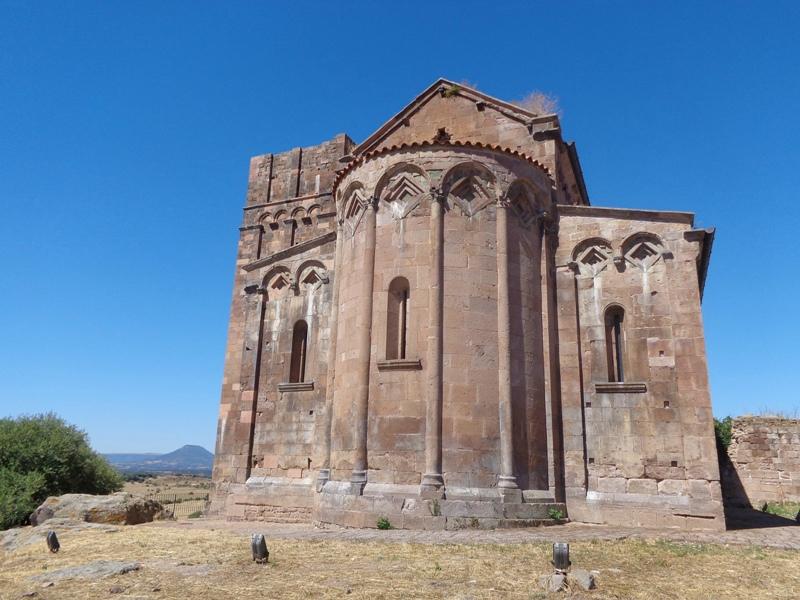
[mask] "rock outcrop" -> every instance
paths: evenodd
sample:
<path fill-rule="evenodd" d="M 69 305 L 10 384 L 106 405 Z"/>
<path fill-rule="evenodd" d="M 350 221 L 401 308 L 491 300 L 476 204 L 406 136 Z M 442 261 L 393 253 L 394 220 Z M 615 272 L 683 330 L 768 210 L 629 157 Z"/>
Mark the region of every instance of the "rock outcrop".
<path fill-rule="evenodd" d="M 121 525 L 133 525 L 152 521 L 162 513 L 163 507 L 159 502 L 124 492 L 108 495 L 68 494 L 55 497 L 50 497 L 32 513 L 30 520 L 32 525 L 37 526 L 54 517 L 88 522 Z"/>

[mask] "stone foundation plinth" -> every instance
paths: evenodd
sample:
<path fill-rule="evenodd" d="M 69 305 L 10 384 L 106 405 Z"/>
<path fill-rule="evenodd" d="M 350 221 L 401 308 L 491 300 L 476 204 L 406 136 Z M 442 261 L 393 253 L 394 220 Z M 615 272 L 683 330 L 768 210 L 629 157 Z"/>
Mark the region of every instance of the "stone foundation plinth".
<path fill-rule="evenodd" d="M 605 493 L 592 491 L 584 495 L 583 490 L 569 490 L 567 499 L 572 519 L 581 522 L 633 527 L 699 529 L 722 531 L 726 529 L 721 498 L 693 498 L 686 495 L 675 495 L 669 496 L 632 493 Z"/>
<path fill-rule="evenodd" d="M 419 497 L 418 486 L 384 486 L 373 484 L 367 486 L 363 495 L 346 494 L 346 487 L 337 482 L 329 482 L 315 498 L 313 517 L 315 522 L 336 524 L 341 526 L 375 528 L 379 519 L 387 519 L 394 529 L 415 529 L 432 530 L 478 528 L 482 529 L 524 527 L 555 524 L 560 522 L 552 518 L 552 511 L 558 511 L 566 519 L 566 505 L 550 498 L 529 494 L 525 502 L 507 503 L 496 489 L 455 490 L 454 494 L 460 499 L 431 499 Z M 406 491 L 399 489 L 379 489 L 384 488 L 413 488 Z"/>
<path fill-rule="evenodd" d="M 229 520 L 247 520 L 288 523 L 304 523 L 311 521 L 313 505 L 313 480 L 309 478 L 305 479 L 294 479 L 275 477 L 252 477 L 244 484 L 229 485 L 222 515 Z"/>

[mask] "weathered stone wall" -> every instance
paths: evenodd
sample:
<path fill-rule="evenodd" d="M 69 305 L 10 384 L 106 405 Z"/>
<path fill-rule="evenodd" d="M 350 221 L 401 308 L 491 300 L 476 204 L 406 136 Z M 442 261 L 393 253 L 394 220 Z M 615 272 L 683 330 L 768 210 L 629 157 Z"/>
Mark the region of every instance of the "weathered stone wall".
<path fill-rule="evenodd" d="M 729 461 L 723 461 L 722 473 L 723 491 L 726 503 L 759 507 L 765 502 L 800 501 L 800 420 L 764 417 L 739 417 L 732 421 L 732 440 L 728 450 Z"/>
<path fill-rule="evenodd" d="M 697 264 L 702 232 L 693 231 L 691 215 L 566 206 L 561 212 L 558 259 L 561 339 L 564 425 L 566 440 L 567 501 L 571 516 L 581 519 L 648 525 L 682 525 L 688 521 L 722 528 L 722 509 L 704 345 Z M 621 331 L 623 381 L 609 375 L 607 311 L 616 306 L 625 311 Z"/>
<path fill-rule="evenodd" d="M 334 480 L 346 481 L 353 466 L 355 408 L 361 357 L 356 332 L 364 294 L 372 293 L 371 354 L 369 359 L 368 478 L 369 483 L 419 486 L 424 470 L 429 331 L 429 290 L 433 284 L 431 273 L 431 189 L 451 190 L 445 208 L 443 231 L 443 406 L 441 441 L 444 480 L 452 495 L 458 490 L 488 490 L 495 487 L 500 470 L 500 420 L 498 406 L 498 371 L 497 200 L 520 178 L 539 184 L 540 206 L 547 207 L 550 195 L 546 178 L 526 160 L 500 160 L 494 152 L 468 148 L 431 148 L 410 153 L 399 151 L 377 157 L 349 173 L 340 185 L 344 192 L 337 211 L 345 215 L 340 266 L 339 324 L 331 454 Z M 511 430 L 517 474 L 523 489 L 549 490 L 547 424 L 544 397 L 541 300 L 540 294 L 541 230 L 531 224 L 532 213 L 519 217 L 514 206 L 507 226 L 509 273 L 512 426 Z M 386 364 L 387 304 L 390 283 L 397 277 L 404 277 L 411 284 L 407 364 Z M 353 203 L 377 196 L 374 278 L 370 292 L 364 290 L 366 226 L 365 208 L 352 209 Z M 478 179 L 477 187 L 469 188 L 470 177 Z"/>
<path fill-rule="evenodd" d="M 243 503 L 242 487 L 249 478 L 307 479 L 318 459 L 314 431 L 317 421 L 324 420 L 329 332 L 327 324 L 331 310 L 335 233 L 335 209 L 330 192 L 338 161 L 353 145 L 347 136 L 342 135 L 317 146 L 255 157 L 251 160 L 248 190 L 237 256 L 219 418 L 214 473 L 217 491 L 212 508 L 237 518 L 254 512 Z M 293 326 L 301 318 L 309 324 L 307 379 L 314 389 L 280 391 L 277 386 L 288 381 Z M 273 495 L 291 502 L 292 496 L 277 492 Z"/>
<path fill-rule="evenodd" d="M 230 518 L 293 519 L 312 518 L 348 525 L 370 525 L 382 514 L 405 527 L 461 527 L 466 523 L 531 525 L 568 506 L 570 518 L 595 522 L 721 528 L 722 512 L 707 381 L 700 297 L 710 243 L 708 232 L 694 231 L 690 214 L 590 208 L 573 144 L 563 142 L 557 116 L 535 114 L 449 82 L 434 85 L 357 147 L 344 134 L 317 146 L 253 158 L 238 254 L 222 393 L 214 475 L 218 493 L 213 504 Z M 623 309 L 624 381 L 609 381 L 606 309 L 613 304 Z M 301 319 L 308 325 L 304 378 L 292 380 L 293 331 Z M 405 326 L 398 328 L 400 310 L 392 282 L 402 282 Z M 395 356 L 399 339 L 405 339 L 405 356 Z"/>

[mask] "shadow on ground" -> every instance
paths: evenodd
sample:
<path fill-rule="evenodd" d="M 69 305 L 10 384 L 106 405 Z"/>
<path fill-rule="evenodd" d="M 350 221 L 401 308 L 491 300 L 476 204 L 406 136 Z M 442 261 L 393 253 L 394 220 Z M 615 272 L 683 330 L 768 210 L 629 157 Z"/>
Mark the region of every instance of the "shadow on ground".
<path fill-rule="evenodd" d="M 725 449 L 718 445 L 718 452 L 721 484 L 726 525 L 727 530 L 736 530 L 794 526 L 800 525 L 797 519 L 792 519 L 763 512 L 752 507 L 750 500 L 742 483 L 737 471 Z"/>

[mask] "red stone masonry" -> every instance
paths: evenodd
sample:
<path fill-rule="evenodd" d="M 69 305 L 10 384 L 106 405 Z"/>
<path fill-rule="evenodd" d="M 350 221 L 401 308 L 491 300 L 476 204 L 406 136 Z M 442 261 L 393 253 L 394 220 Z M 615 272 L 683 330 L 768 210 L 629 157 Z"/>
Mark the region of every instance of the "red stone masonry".
<path fill-rule="evenodd" d="M 574 144 L 564 143 L 557 115 L 540 115 L 440 79 L 358 146 L 343 134 L 321 145 L 253 158 L 237 262 L 217 440 L 214 509 L 232 519 L 313 520 L 355 526 L 374 526 L 380 516 L 403 528 L 523 526 L 550 521 L 557 511 L 583 521 L 718 529 L 724 527 L 707 376 L 700 302 L 713 232 L 694 229 L 690 214 L 590 207 Z"/>

